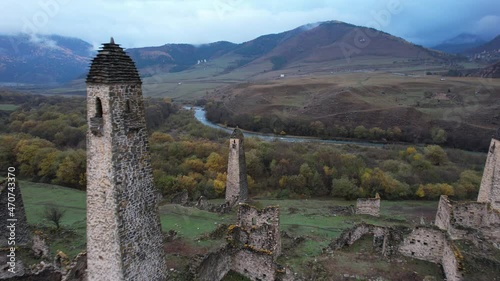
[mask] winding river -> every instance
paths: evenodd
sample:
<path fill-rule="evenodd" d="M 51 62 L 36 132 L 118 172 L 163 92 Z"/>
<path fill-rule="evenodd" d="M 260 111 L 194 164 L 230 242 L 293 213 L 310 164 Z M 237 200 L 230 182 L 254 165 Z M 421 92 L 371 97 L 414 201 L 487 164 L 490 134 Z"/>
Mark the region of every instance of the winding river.
<path fill-rule="evenodd" d="M 267 141 L 278 141 L 298 143 L 301 142 L 322 143 L 335 144 L 351 144 L 360 146 L 379 147 L 383 147 L 384 144 L 365 142 L 359 141 L 329 140 L 325 140 L 317 138 L 312 137 L 292 136 L 278 136 L 269 134 L 265 134 L 254 132 L 242 131 L 245 137 L 255 137 Z M 206 118 L 206 111 L 201 107 L 194 107 L 186 106 L 183 108 L 190 110 L 194 110 L 194 114 L 195 118 L 203 124 L 209 127 L 217 129 L 230 133 L 232 133 L 234 128 L 225 127 L 211 122 Z"/>

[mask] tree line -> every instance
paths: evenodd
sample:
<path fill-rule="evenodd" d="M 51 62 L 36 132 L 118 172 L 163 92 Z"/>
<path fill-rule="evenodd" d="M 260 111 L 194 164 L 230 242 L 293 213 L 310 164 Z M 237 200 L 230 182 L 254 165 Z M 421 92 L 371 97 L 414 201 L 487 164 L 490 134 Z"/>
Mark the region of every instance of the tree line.
<path fill-rule="evenodd" d="M 248 179 L 251 194 L 267 197 L 286 198 L 337 197 L 348 199 L 360 197 L 373 197 L 377 192 L 385 199 L 437 199 L 442 193 L 460 199 L 477 197 L 485 156 L 452 149 L 444 149 L 438 145 L 429 145 L 425 147 L 405 146 L 392 146 L 385 148 L 374 148 L 345 145 L 340 146 L 327 144 L 267 142 L 248 137 L 245 141 L 245 149 Z M 86 115 L 85 98 L 35 97 L 24 102 L 6 119 L 7 131 L 0 134 L 0 170 L 13 165 L 19 169 L 21 177 L 29 180 L 57 184 L 85 190 L 86 155 L 85 150 Z M 193 112 L 182 110 L 168 100 L 148 99 L 146 103 L 146 116 L 150 133 L 150 145 L 155 185 L 166 198 L 185 189 L 193 199 L 203 195 L 209 198 L 223 197 L 227 173 L 228 134 L 202 125 L 194 117 Z"/>
<path fill-rule="evenodd" d="M 286 134 L 290 135 L 318 137 L 324 139 L 354 139 L 388 143 L 395 142 L 437 144 L 473 151 L 486 151 L 492 134 L 491 130 L 481 129 L 465 123 L 459 123 L 455 121 L 434 120 L 427 128 L 390 126 L 385 128 L 375 127 L 366 127 L 362 125 L 351 126 L 342 124 L 336 124 L 322 120 L 290 118 L 285 119 L 273 114 L 268 115 L 264 114 L 255 116 L 244 113 L 236 113 L 229 110 L 223 102 L 210 100 L 204 102 L 208 120 L 212 122 L 226 125 L 232 127 L 239 127 L 251 131 L 281 135 Z"/>

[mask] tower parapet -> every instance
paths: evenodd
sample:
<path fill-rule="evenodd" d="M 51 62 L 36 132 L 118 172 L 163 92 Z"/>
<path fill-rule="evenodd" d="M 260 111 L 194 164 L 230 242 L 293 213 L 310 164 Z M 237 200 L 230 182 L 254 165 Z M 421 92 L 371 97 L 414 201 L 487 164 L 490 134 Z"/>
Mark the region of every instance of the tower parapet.
<path fill-rule="evenodd" d="M 117 43 L 112 40 L 101 48 L 92 62 L 87 79 L 87 116 L 89 127 L 87 134 L 87 230 L 88 280 L 166 280 L 166 267 L 158 209 L 159 197 L 154 188 L 148 142 L 140 77 L 133 61 Z"/>

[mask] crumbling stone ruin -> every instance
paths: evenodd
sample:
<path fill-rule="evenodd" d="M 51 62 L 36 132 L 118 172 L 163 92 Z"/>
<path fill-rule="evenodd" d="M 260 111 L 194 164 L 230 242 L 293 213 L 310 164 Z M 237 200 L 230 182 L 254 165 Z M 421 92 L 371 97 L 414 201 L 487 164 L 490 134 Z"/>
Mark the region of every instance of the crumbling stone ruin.
<path fill-rule="evenodd" d="M 409 228 L 401 226 L 386 227 L 363 223 L 361 223 L 342 232 L 339 238 L 329 244 L 329 249 L 333 250 L 337 250 L 351 245 L 366 235 L 373 235 L 373 248 L 384 257 L 389 257 L 397 253 L 399 246 L 404 239 L 404 236 L 411 232 Z"/>
<path fill-rule="evenodd" d="M 228 203 L 232 206 L 239 202 L 245 202 L 248 198 L 248 187 L 246 169 L 244 146 L 244 136 L 240 129 L 236 128 L 230 137 L 229 149 L 228 164 L 225 198 Z"/>
<path fill-rule="evenodd" d="M 134 63 L 124 50 L 111 39 L 110 43 L 104 44 L 92 62 L 86 81 L 87 85 L 87 115 L 88 121 L 87 144 L 87 226 L 88 280 L 133 280 L 166 280 L 165 254 L 163 250 L 162 236 L 158 210 L 159 194 L 154 190 L 142 94 L 142 83 Z"/>
<path fill-rule="evenodd" d="M 405 255 L 442 264 L 447 280 L 464 280 L 464 268 L 463 255 L 455 245 L 455 241 L 469 241 L 481 251 L 488 251 L 490 246 L 500 250 L 500 167 L 499 150 L 495 148 L 500 144 L 498 140 L 500 136 L 498 134 L 492 139 L 485 167 L 477 201 L 457 202 L 451 200 L 443 194 L 440 198 L 434 227 L 420 227 L 415 229 L 410 236 L 406 238 L 399 251 Z"/>
<path fill-rule="evenodd" d="M 463 270 L 462 258 L 459 251 L 452 241 L 445 232 L 435 227 L 420 226 L 415 228 L 409 236 L 405 239 L 403 244 L 400 246 L 399 251 L 406 256 L 441 264 L 447 280 L 452 281 L 456 281 L 463 280 L 464 274 Z"/>
<path fill-rule="evenodd" d="M 435 221 L 435 225 L 439 228 L 447 232 L 451 239 L 465 239 L 473 241 L 477 245 L 488 243 L 500 249 L 500 211 L 493 209 L 489 203 L 469 201 L 470 202 L 457 202 L 450 200 L 446 195 L 441 195 Z"/>
<path fill-rule="evenodd" d="M 240 204 L 238 211 L 238 219 L 237 224 L 228 227 L 228 245 L 199 259 L 198 263 L 192 267 L 193 280 L 214 281 L 221 280 L 228 272 L 232 270 L 245 276 L 252 280 L 270 281 L 279 280 L 292 280 L 291 273 L 275 262 L 277 258 L 281 253 L 281 241 L 279 229 L 279 207 L 269 207 L 259 210 L 247 204 Z"/>
<path fill-rule="evenodd" d="M 0 205 L 3 208 L 0 212 L 0 227 L 1 231 L 0 240 L 0 248 L 7 248 L 12 246 L 16 247 L 30 243 L 30 233 L 26 217 L 20 186 L 16 180 L 15 184 L 15 188 L 9 190 L 8 185 L 8 180 L 6 179 L 0 182 Z M 15 245 L 9 244 L 9 238 L 12 232 L 15 234 Z M 12 212 L 9 211 L 9 201 L 13 206 Z M 14 201 L 10 202 L 8 197 L 16 199 Z M 8 226 L 12 223 L 14 223 L 14 228 Z"/>
<path fill-rule="evenodd" d="M 85 251 L 78 254 L 68 266 L 66 272 L 66 273 L 63 278 L 62 281 L 86 281 L 88 280 L 87 273 L 87 254 Z"/>
<path fill-rule="evenodd" d="M 500 130 L 498 130 L 497 134 L 492 138 L 484 170 L 480 188 L 477 201 L 480 202 L 489 203 L 493 209 L 500 210 Z"/>
<path fill-rule="evenodd" d="M 243 247 L 259 252 L 266 253 L 276 258 L 281 254 L 281 240 L 279 228 L 279 207 L 267 207 L 261 210 L 259 210 L 252 206 L 247 204 L 240 204 L 238 211 L 237 224 L 229 227 L 230 242 L 234 244 L 238 244 Z"/>
<path fill-rule="evenodd" d="M 358 198 L 356 204 L 356 214 L 365 214 L 374 216 L 378 217 L 380 214 L 380 198 L 377 193 L 377 196 L 374 198 Z"/>
<path fill-rule="evenodd" d="M 171 203 L 174 204 L 179 204 L 183 206 L 184 206 L 188 205 L 189 201 L 189 199 L 188 192 L 185 190 L 182 191 L 177 193 L 172 196 Z"/>

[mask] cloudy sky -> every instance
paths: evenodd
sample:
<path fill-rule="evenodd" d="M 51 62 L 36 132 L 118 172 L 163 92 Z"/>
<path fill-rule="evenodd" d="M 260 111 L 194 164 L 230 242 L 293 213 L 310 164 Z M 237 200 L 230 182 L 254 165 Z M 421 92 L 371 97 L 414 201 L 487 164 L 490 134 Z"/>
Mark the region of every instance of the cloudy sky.
<path fill-rule="evenodd" d="M 497 0 L 284 0 L 97 0 L 0 0 L 0 33 L 9 34 L 22 32 L 33 34 L 57 34 L 82 38 L 97 47 L 100 43 L 108 41 L 110 36 L 114 36 L 115 40 L 126 48 L 135 47 L 162 45 L 166 43 L 186 43 L 199 44 L 223 40 L 239 43 L 250 40 L 260 35 L 285 31 L 309 23 L 331 20 L 338 20 L 358 25 L 374 27 L 417 44 L 431 46 L 463 32 L 475 33 L 489 40 L 500 33 L 500 6 Z"/>

